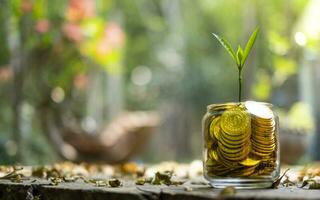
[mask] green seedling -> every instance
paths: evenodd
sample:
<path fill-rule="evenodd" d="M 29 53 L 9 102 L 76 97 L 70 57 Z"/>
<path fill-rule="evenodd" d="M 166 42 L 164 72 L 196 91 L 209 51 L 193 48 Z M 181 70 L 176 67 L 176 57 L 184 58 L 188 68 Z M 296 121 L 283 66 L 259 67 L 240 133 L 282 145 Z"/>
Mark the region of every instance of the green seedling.
<path fill-rule="evenodd" d="M 229 54 L 231 56 L 235 63 L 238 69 L 238 74 L 239 90 L 238 101 L 241 102 L 242 98 L 241 99 L 242 87 L 242 70 L 244 66 L 246 60 L 254 44 L 259 31 L 259 28 L 257 28 L 252 34 L 249 39 L 244 50 L 243 50 L 239 44 L 237 51 L 234 51 L 229 42 L 223 38 L 214 33 L 212 33 L 215 38 L 216 38 Z"/>

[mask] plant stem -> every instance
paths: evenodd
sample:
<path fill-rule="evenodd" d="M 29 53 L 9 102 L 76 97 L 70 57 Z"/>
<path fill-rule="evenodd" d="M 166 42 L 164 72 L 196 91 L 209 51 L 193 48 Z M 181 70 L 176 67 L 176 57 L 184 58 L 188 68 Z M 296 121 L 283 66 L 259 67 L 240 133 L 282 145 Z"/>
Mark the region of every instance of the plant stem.
<path fill-rule="evenodd" d="M 239 84 L 238 82 L 239 86 L 238 101 L 241 102 L 242 98 L 241 99 L 242 85 L 242 71 L 240 68 L 239 71 L 238 77 L 239 79 L 238 78 Z"/>

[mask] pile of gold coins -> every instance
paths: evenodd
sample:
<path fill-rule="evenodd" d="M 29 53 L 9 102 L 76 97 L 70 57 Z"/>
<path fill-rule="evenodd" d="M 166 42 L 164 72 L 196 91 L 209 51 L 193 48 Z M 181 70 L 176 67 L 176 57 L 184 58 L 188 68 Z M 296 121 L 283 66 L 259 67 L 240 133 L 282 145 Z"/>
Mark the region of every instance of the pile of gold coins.
<path fill-rule="evenodd" d="M 204 121 L 205 159 L 205 171 L 208 176 L 213 177 L 246 177 L 269 176 L 276 169 L 277 145 L 277 133 L 276 120 L 274 114 L 267 104 L 255 102 L 247 102 L 243 103 L 234 103 L 215 105 L 209 108 L 209 113 L 205 116 Z"/>

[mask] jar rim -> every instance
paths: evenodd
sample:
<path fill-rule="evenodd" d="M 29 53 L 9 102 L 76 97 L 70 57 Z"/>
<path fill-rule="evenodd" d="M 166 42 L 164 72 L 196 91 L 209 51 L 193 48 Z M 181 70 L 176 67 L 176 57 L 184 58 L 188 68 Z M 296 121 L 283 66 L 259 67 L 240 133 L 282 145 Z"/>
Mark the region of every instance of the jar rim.
<path fill-rule="evenodd" d="M 245 105 L 245 103 L 251 102 L 264 105 L 270 107 L 268 108 L 272 108 L 273 106 L 273 104 L 267 102 L 263 102 L 257 101 L 248 100 L 248 101 L 237 102 L 233 102 L 217 103 L 207 105 L 207 111 L 209 111 L 217 107 L 219 107 L 227 105 L 233 106 L 243 104 L 241 105 Z"/>

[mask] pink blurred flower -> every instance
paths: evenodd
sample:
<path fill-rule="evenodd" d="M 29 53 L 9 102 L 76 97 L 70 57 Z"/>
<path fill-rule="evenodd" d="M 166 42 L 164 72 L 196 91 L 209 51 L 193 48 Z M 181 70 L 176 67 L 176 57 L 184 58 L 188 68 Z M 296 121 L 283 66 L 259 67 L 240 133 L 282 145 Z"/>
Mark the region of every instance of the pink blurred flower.
<path fill-rule="evenodd" d="M 35 25 L 35 28 L 36 32 L 44 34 L 42 33 L 44 33 L 48 32 L 50 28 L 50 23 L 47 19 L 44 19 L 37 21 Z"/>
<path fill-rule="evenodd" d="M 74 23 L 65 23 L 62 28 L 62 30 L 66 37 L 70 40 L 77 43 L 82 41 L 84 37 L 83 36 L 81 28 L 78 24 Z"/>
<path fill-rule="evenodd" d="M 103 39 L 106 44 L 111 46 L 113 48 L 118 48 L 123 46 L 124 42 L 124 33 L 118 23 L 114 22 L 109 22 L 105 28 L 104 35 L 104 39 Z"/>
<path fill-rule="evenodd" d="M 33 5 L 31 0 L 22 0 L 20 4 L 20 8 L 22 11 L 22 12 L 26 13 L 32 11 Z"/>
<path fill-rule="evenodd" d="M 104 30 L 104 34 L 103 34 L 99 44 L 97 46 L 97 52 L 101 55 L 107 54 L 113 50 L 113 49 L 122 47 L 124 42 L 124 34 L 121 28 L 118 24 L 114 22 L 111 22 L 107 24 Z"/>
<path fill-rule="evenodd" d="M 95 1 L 93 0 L 69 0 L 69 3 L 66 12 L 66 16 L 67 20 L 75 22 L 75 21 L 79 21 L 85 18 L 93 17 L 95 14 Z"/>
<path fill-rule="evenodd" d="M 13 74 L 12 69 L 8 66 L 0 68 L 0 82 L 5 82 L 11 79 Z"/>
<path fill-rule="evenodd" d="M 83 73 L 80 73 L 76 75 L 73 81 L 74 85 L 77 89 L 85 89 L 88 84 L 88 77 L 87 75 Z"/>

